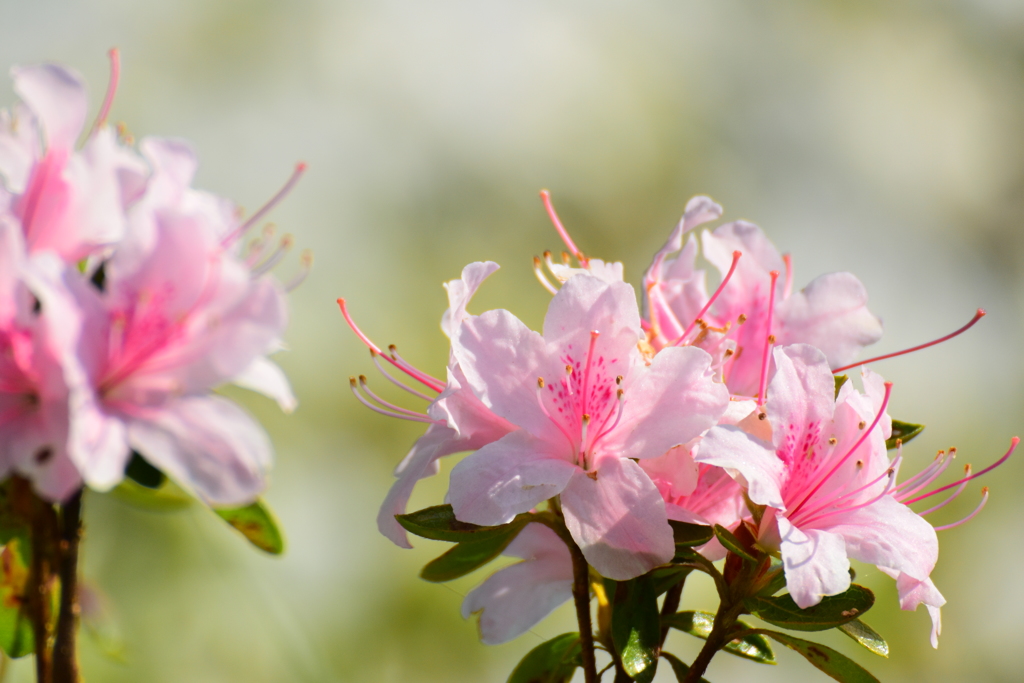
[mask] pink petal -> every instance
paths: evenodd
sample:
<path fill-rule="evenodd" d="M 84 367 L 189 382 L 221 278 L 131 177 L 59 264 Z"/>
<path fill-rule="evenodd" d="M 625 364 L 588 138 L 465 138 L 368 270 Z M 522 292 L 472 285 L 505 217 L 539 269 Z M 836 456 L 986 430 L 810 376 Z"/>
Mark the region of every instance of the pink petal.
<path fill-rule="evenodd" d="M 687 445 L 674 447 L 659 457 L 642 460 L 638 463 L 641 467 L 664 494 L 672 499 L 692 493 L 697 486 L 699 469 L 691 454 L 691 448 Z"/>
<path fill-rule="evenodd" d="M 624 358 L 631 354 L 636 355 L 636 344 L 643 337 L 635 293 L 631 285 L 621 282 L 608 283 L 590 275 L 582 274 L 567 281 L 552 300 L 544 320 L 544 340 L 560 352 L 567 349 L 585 357 L 589 347 L 591 332 L 597 330 L 600 334 L 595 347 L 595 356 L 602 355 L 610 360 Z"/>
<path fill-rule="evenodd" d="M 862 348 L 878 341 L 882 334 L 882 322 L 867 309 L 867 293 L 861 282 L 850 273 L 832 273 L 818 277 L 799 292 L 779 303 L 776 313 L 776 324 L 773 329 L 779 344 L 804 343 L 817 347 L 825 354 L 831 367 L 839 367 L 853 362 Z"/>
<path fill-rule="evenodd" d="M 279 366 L 264 357 L 260 356 L 254 359 L 246 369 L 232 379 L 233 384 L 262 394 L 276 401 L 283 412 L 290 413 L 297 407 L 298 403 L 291 389 L 289 381 Z"/>
<path fill-rule="evenodd" d="M 784 475 L 784 465 L 776 456 L 773 448 L 766 442 L 753 438 L 734 426 L 719 426 L 711 429 L 702 439 L 695 458 L 698 463 L 705 463 L 736 472 L 742 479 L 739 484 L 747 486 L 749 498 L 755 503 L 781 509 L 784 505 L 781 489 Z"/>
<path fill-rule="evenodd" d="M 264 490 L 272 456 L 270 443 L 262 427 L 237 405 L 219 396 L 183 397 L 145 420 L 136 419 L 129 422 L 129 436 L 132 446 L 154 465 L 211 505 L 230 506 L 249 504 Z"/>
<path fill-rule="evenodd" d="M 548 443 L 534 437 L 524 430 L 518 430 L 493 443 L 486 445 L 464 459 L 452 470 L 448 495 L 457 520 L 482 525 L 499 525 L 511 521 L 515 516 L 562 492 L 572 475 L 580 469 L 560 456 Z"/>
<path fill-rule="evenodd" d="M 804 609 L 819 603 L 822 597 L 842 593 L 849 588 L 851 581 L 849 570 L 850 566 L 843 537 L 837 534 L 816 530 L 800 530 L 780 515 L 777 519 L 781 542 L 781 551 L 789 593 L 798 606 Z"/>
<path fill-rule="evenodd" d="M 783 457 L 804 457 L 808 447 L 813 448 L 815 444 L 827 440 L 829 435 L 824 433 L 832 419 L 834 408 L 834 380 L 824 355 L 814 347 L 802 343 L 786 347 L 776 348 L 773 353 L 776 370 L 767 390 L 766 412 L 773 431 L 773 443 Z"/>
<path fill-rule="evenodd" d="M 452 351 L 467 379 L 469 385 L 485 406 L 499 416 L 539 437 L 564 443 L 565 438 L 540 407 L 537 394 L 537 378 L 544 376 L 562 376 L 564 369 L 557 360 L 550 357 L 543 338 L 506 310 L 492 310 L 465 320 L 452 341 Z"/>
<path fill-rule="evenodd" d="M 687 443 L 715 424 L 725 411 L 729 402 L 729 392 L 723 384 L 714 382 L 710 356 L 704 351 L 691 347 L 665 348 L 655 356 L 650 366 L 638 373 L 638 379 L 630 381 L 624 388 L 622 415 L 619 425 L 607 438 L 604 448 L 613 448 L 613 444 L 618 444 L 619 457 L 640 459 L 660 456 L 673 447 Z"/>
<path fill-rule="evenodd" d="M 466 307 L 473 296 L 484 280 L 499 268 L 498 263 L 488 262 L 475 262 L 468 265 L 463 269 L 460 279 L 450 281 L 444 285 L 448 294 L 449 306 L 442 318 L 441 326 L 443 331 L 449 338 L 453 337 L 459 326 L 467 316 Z"/>
<path fill-rule="evenodd" d="M 674 555 L 673 533 L 667 521 L 664 501 L 651 480 L 635 462 L 624 458 L 606 457 L 599 462 L 594 478 L 587 473 L 577 470 L 561 495 L 565 523 L 589 563 L 603 576 L 617 580 L 631 579 L 669 561 Z"/>
<path fill-rule="evenodd" d="M 47 148 L 52 149 L 72 150 L 84 126 L 87 115 L 87 97 L 85 87 L 78 75 L 60 66 L 48 64 L 25 67 L 16 67 L 12 69 L 13 86 L 15 91 L 38 118 L 45 133 Z"/>
<path fill-rule="evenodd" d="M 500 644 L 511 640 L 528 631 L 560 605 L 572 599 L 573 569 L 568 549 L 553 531 L 540 524 L 528 524 L 505 550 L 504 555 L 522 557 L 525 561 L 511 565 L 496 572 L 467 595 L 462 605 L 463 619 L 480 612 L 479 628 L 484 644 Z"/>

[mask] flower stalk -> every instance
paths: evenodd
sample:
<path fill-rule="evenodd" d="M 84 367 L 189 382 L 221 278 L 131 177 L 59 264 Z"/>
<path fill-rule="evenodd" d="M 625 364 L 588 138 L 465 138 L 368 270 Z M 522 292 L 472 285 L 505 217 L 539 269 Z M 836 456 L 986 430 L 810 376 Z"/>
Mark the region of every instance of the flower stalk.
<path fill-rule="evenodd" d="M 58 574 L 60 582 L 60 600 L 53 653 L 53 683 L 79 683 L 79 674 L 77 652 L 77 634 L 80 611 L 78 588 L 78 568 L 79 550 L 82 533 L 82 491 L 78 490 L 67 502 L 60 505 L 60 532 Z"/>

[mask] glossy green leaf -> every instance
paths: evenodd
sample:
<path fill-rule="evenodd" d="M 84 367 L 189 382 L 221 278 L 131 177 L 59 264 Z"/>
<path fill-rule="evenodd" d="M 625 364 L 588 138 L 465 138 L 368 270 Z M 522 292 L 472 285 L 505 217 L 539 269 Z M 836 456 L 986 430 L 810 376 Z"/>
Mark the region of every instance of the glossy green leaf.
<path fill-rule="evenodd" d="M 834 628 L 853 620 L 871 608 L 875 599 L 873 593 L 865 587 L 854 584 L 847 591 L 839 595 L 824 597 L 819 604 L 805 609 L 800 609 L 789 594 L 773 597 L 748 597 L 744 604 L 750 613 L 766 622 L 792 630 L 803 631 L 819 631 Z"/>
<path fill-rule="evenodd" d="M 750 562 L 757 562 L 756 558 L 746 550 L 734 534 L 724 527 L 716 524 L 714 527 L 714 533 L 725 548 L 736 555 Z"/>
<path fill-rule="evenodd" d="M 764 630 L 760 632 L 806 657 L 809 662 L 832 678 L 843 683 L 879 683 L 878 679 L 852 660 L 838 652 L 824 645 L 804 640 L 779 632 Z"/>
<path fill-rule="evenodd" d="M 24 608 L 27 601 L 25 594 L 29 571 L 24 551 L 26 544 L 22 539 L 11 537 L 0 552 L 0 618 L 0 648 L 8 657 L 19 658 L 32 653 L 34 649 L 33 628 Z"/>
<path fill-rule="evenodd" d="M 715 535 L 712 527 L 681 522 L 673 520 L 668 521 L 673 530 L 675 545 L 685 547 L 694 547 L 703 545 L 710 541 Z"/>
<path fill-rule="evenodd" d="M 679 683 L 683 683 L 688 675 L 690 667 L 686 664 L 670 653 L 666 652 L 662 652 L 660 656 L 664 659 L 669 662 Z M 702 677 L 699 683 L 710 683 Z"/>
<path fill-rule="evenodd" d="M 886 641 L 874 630 L 858 619 L 855 619 L 838 627 L 839 630 L 870 651 L 880 656 L 888 658 L 889 653 L 889 647 Z"/>
<path fill-rule="evenodd" d="M 483 566 L 499 556 L 515 537 L 521 528 L 508 524 L 506 533 L 499 536 L 489 536 L 481 541 L 467 541 L 459 543 L 440 556 L 429 563 L 422 570 L 420 576 L 427 581 L 436 582 L 445 582 L 461 577 Z"/>
<path fill-rule="evenodd" d="M 217 508 L 213 511 L 238 531 L 256 547 L 270 554 L 278 555 L 284 552 L 284 538 L 274 514 L 264 502 L 258 500 L 250 505 L 238 508 Z"/>
<path fill-rule="evenodd" d="M 518 664 L 508 679 L 507 683 L 569 683 L 574 675 L 575 669 L 582 666 L 582 648 L 579 633 L 574 632 L 563 634 L 545 642 L 530 651 Z"/>
<path fill-rule="evenodd" d="M 685 580 L 692 570 L 688 568 L 671 566 L 657 568 L 651 571 L 651 576 L 654 582 L 654 586 L 655 594 L 659 596 L 663 594 L 680 582 Z"/>
<path fill-rule="evenodd" d="M 668 626 L 706 640 L 712 631 L 714 620 L 714 614 L 701 611 L 684 611 L 662 618 L 661 622 L 663 626 Z M 765 637 L 756 633 L 745 636 L 738 640 L 730 641 L 723 649 L 731 654 L 765 664 L 776 664 L 773 650 Z M 737 627 L 744 630 L 748 630 L 752 627 L 742 622 L 737 622 Z"/>
<path fill-rule="evenodd" d="M 648 683 L 654 679 L 661 640 L 661 624 L 654 579 L 648 574 L 628 581 L 618 582 L 612 601 L 612 641 L 623 668 L 633 681 Z"/>
<path fill-rule="evenodd" d="M 396 515 L 396 520 L 409 532 L 424 538 L 457 543 L 469 540 L 478 542 L 507 534 L 512 526 L 520 529 L 530 521 L 533 515 L 529 513 L 520 514 L 508 524 L 496 526 L 480 526 L 462 522 L 456 519 L 450 505 L 443 505 L 426 508 L 406 515 Z"/>
<path fill-rule="evenodd" d="M 890 450 L 896 448 L 896 441 L 900 440 L 904 445 L 919 434 L 924 430 L 925 425 L 904 422 L 896 420 L 892 420 L 892 428 L 891 437 L 886 440 L 886 448 Z"/>
<path fill-rule="evenodd" d="M 834 377 L 835 391 L 834 398 L 837 398 L 841 388 L 849 379 L 848 375 L 836 375 Z"/>

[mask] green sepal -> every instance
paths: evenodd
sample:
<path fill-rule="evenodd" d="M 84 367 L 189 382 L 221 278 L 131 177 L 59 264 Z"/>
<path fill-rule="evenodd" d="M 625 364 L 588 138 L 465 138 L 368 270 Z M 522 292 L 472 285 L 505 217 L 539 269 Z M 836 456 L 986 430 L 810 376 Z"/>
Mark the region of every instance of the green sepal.
<path fill-rule="evenodd" d="M 690 667 L 675 656 L 667 652 L 661 652 L 660 656 L 668 661 L 679 683 L 683 683 L 688 675 Z M 706 679 L 702 677 L 699 683 L 709 683 Z"/>
<path fill-rule="evenodd" d="M 762 635 L 755 633 L 729 642 L 724 646 L 723 650 L 731 654 L 765 664 L 776 664 L 774 653 L 767 639 Z M 706 640 L 712 631 L 714 620 L 714 614 L 701 611 L 683 611 L 661 618 L 661 626 L 668 626 Z M 739 621 L 735 623 L 738 629 L 747 630 L 752 629 L 749 625 Z"/>
<path fill-rule="evenodd" d="M 668 520 L 673 532 L 675 544 L 677 548 L 682 547 L 687 548 L 700 546 L 705 544 L 714 538 L 715 533 L 712 527 L 703 525 L 699 525 L 672 520 Z"/>
<path fill-rule="evenodd" d="M 523 527 L 511 525 L 505 525 L 506 533 L 498 536 L 489 536 L 481 541 L 472 540 L 459 543 L 423 567 L 420 574 L 421 578 L 431 582 L 446 582 L 468 574 L 495 559 L 511 542 Z"/>
<path fill-rule="evenodd" d="M 876 632 L 859 619 L 855 619 L 837 627 L 840 631 L 870 651 L 877 655 L 888 658 L 889 652 L 889 647 L 886 641 Z"/>
<path fill-rule="evenodd" d="M 612 601 L 612 642 L 623 669 L 634 682 L 649 683 L 653 680 L 656 670 L 661 641 L 661 624 L 654 579 L 649 573 L 631 580 L 617 583 Z"/>
<path fill-rule="evenodd" d="M 507 683 L 569 683 L 574 675 L 575 669 L 582 666 L 582 648 L 579 633 L 573 632 L 560 635 L 545 642 L 530 651 L 519 663 L 509 677 Z"/>
<path fill-rule="evenodd" d="M 756 563 L 758 560 L 745 549 L 737 537 L 731 532 L 723 526 L 716 524 L 714 527 L 714 534 L 725 548 L 731 552 L 747 561 Z"/>
<path fill-rule="evenodd" d="M 896 420 L 892 420 L 892 430 L 890 438 L 886 440 L 886 446 L 887 450 L 895 449 L 897 440 L 901 441 L 902 444 L 905 444 L 918 435 L 924 430 L 925 425 L 904 422 Z"/>
<path fill-rule="evenodd" d="M 804 656 L 811 664 L 832 678 L 843 683 L 881 683 L 873 675 L 852 660 L 838 652 L 824 645 L 801 639 L 782 633 L 766 630 L 759 631 Z"/>
<path fill-rule="evenodd" d="M 773 597 L 749 597 L 744 602 L 746 609 L 756 617 L 771 624 L 792 630 L 803 631 L 820 631 L 835 628 L 857 618 L 872 607 L 875 599 L 873 593 L 863 586 L 852 584 L 848 590 L 840 595 L 824 597 L 818 604 L 806 609 L 799 608 L 789 594 Z"/>
<path fill-rule="evenodd" d="M 7 539 L 0 556 L 0 622 L 0 650 L 13 660 L 34 652 L 34 640 L 32 624 L 26 612 L 28 598 L 25 594 L 29 571 L 27 558 L 28 542 L 25 537 L 12 537 Z"/>
<path fill-rule="evenodd" d="M 838 375 L 834 376 L 834 381 L 835 389 L 834 398 L 838 398 L 838 395 L 842 386 L 848 381 L 849 377 L 845 375 Z"/>
<path fill-rule="evenodd" d="M 650 572 L 654 585 L 655 594 L 659 596 L 663 594 L 680 582 L 685 580 L 692 570 L 686 567 L 679 567 L 669 566 L 656 568 Z"/>
<path fill-rule="evenodd" d="M 283 554 L 285 545 L 284 537 L 275 516 L 268 506 L 260 499 L 246 506 L 235 508 L 215 508 L 214 512 L 238 531 L 254 546 L 270 554 L 276 555 Z"/>
<path fill-rule="evenodd" d="M 457 543 L 466 541 L 479 542 L 496 537 L 505 537 L 511 527 L 523 528 L 534 516 L 530 513 L 519 514 L 509 523 L 497 526 L 480 526 L 459 521 L 455 517 L 450 504 L 426 508 L 412 513 L 394 516 L 400 525 L 411 533 L 424 538 Z"/>

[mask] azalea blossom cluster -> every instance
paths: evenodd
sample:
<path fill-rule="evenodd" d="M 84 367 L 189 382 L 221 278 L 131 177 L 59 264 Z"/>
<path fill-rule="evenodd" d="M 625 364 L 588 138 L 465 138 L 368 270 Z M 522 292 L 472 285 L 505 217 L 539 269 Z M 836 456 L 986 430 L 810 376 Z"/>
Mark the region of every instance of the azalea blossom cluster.
<path fill-rule="evenodd" d="M 247 246 L 247 234 L 300 175 L 302 166 L 282 193 L 246 220 L 231 201 L 191 187 L 198 161 L 186 142 L 163 138 L 145 138 L 134 149 L 129 135 L 106 124 L 120 71 L 116 52 L 111 51 L 111 84 L 94 123 L 87 126 L 89 108 L 83 80 L 70 69 L 51 64 L 14 68 L 11 77 L 20 102 L 0 114 L 0 478 L 16 475 L 30 481 L 38 496 L 61 503 L 85 486 L 104 491 L 120 483 L 133 457 L 139 457 L 212 506 L 247 505 L 263 490 L 273 452 L 261 426 L 236 404 L 211 392 L 218 385 L 230 382 L 271 396 L 287 411 L 296 405 L 287 380 L 268 355 L 281 348 L 287 317 L 286 290 L 270 272 L 291 245 L 289 237 L 276 249 L 269 232 Z"/>
<path fill-rule="evenodd" d="M 779 253 L 758 226 L 740 220 L 695 235 L 695 228 L 722 217 L 722 208 L 706 196 L 695 197 L 642 279 L 642 307 L 620 264 L 588 257 L 576 246 L 543 191 L 547 212 L 568 249 L 559 260 L 549 252 L 533 261 L 539 282 L 553 294 L 541 332 L 533 331 L 507 310 L 468 314 L 468 301 L 498 264 L 474 262 L 446 286 L 450 303 L 440 325 L 452 344 L 444 380 L 409 365 L 393 347 L 386 353 L 358 328 L 344 299 L 338 301 L 347 320 L 386 377 L 428 404 L 422 412 L 399 406 L 371 391 L 364 376 L 350 380 L 356 398 L 379 413 L 429 425 L 395 472 L 396 479 L 377 517 L 380 531 L 399 546 L 410 547 L 406 530 L 452 542 L 460 528 L 514 529 L 498 551 L 522 561 L 499 570 L 465 597 L 463 615 L 479 613 L 482 641 L 500 644 L 525 632 L 559 605 L 576 597 L 584 653 L 580 665 L 588 670 L 589 607 L 579 605 L 597 597 L 599 623 L 615 601 L 607 593 L 609 582 L 635 582 L 675 567 L 704 570 L 716 577 L 723 598 L 721 648 L 737 633 L 736 615 L 756 612 L 750 601 L 726 608 L 729 582 L 745 586 L 746 598 L 771 595 L 783 586 L 799 610 L 851 591 L 851 560 L 872 564 L 895 579 L 902 609 L 925 605 L 932 618 L 931 644 L 937 646 L 943 597 L 930 578 L 939 556 L 937 532 L 967 520 L 935 527 L 926 518 L 958 496 L 981 471 L 940 487 L 935 484 L 955 453 L 941 453 L 925 470 L 905 476 L 901 438 L 914 436 L 887 414 L 892 385 L 863 365 L 858 388 L 845 375 L 863 348 L 882 338 L 882 324 L 868 308 L 864 285 L 852 273 L 826 273 L 794 292 L 792 259 Z M 447 498 L 453 518 L 442 536 L 422 531 L 425 521 L 440 519 L 440 508 L 409 514 L 405 508 L 416 482 L 439 471 L 439 457 L 470 451 L 452 470 Z M 680 529 L 710 529 L 694 553 L 680 547 Z M 614 665 L 632 676 L 627 655 L 605 634 Z M 719 285 L 709 292 L 706 271 L 698 268 L 698 253 L 719 272 Z M 951 495 L 935 505 L 914 505 L 951 490 Z M 688 675 L 697 681 L 714 650 Z M 434 562 L 455 562 L 460 545 Z M 712 562 L 727 558 L 723 575 Z M 847 622 L 859 612 L 843 611 Z"/>

